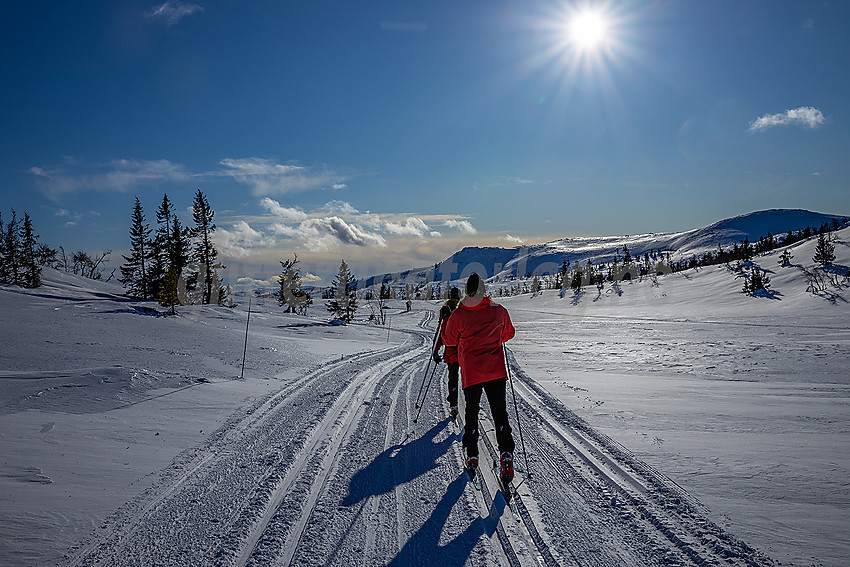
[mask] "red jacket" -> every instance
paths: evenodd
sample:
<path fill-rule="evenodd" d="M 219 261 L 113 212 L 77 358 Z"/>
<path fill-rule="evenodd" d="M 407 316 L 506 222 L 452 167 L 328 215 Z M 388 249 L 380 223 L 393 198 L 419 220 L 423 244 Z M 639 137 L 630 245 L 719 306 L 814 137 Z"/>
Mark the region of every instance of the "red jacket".
<path fill-rule="evenodd" d="M 463 388 L 488 381 L 507 377 L 502 343 L 514 337 L 515 331 L 507 311 L 504 307 L 492 301 L 485 295 L 477 305 L 470 305 L 462 302 L 448 319 L 442 334 L 442 341 L 445 345 L 458 347 Z"/>

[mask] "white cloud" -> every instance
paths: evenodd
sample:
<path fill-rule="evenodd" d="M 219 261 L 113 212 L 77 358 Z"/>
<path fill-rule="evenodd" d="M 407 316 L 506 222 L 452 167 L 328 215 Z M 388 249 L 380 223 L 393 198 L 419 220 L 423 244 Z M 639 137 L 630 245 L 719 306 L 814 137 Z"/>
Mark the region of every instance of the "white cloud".
<path fill-rule="evenodd" d="M 279 286 L 278 276 L 272 276 L 271 278 L 263 280 L 249 277 L 237 277 L 235 289 L 242 290 L 267 289 Z"/>
<path fill-rule="evenodd" d="M 267 237 L 260 232 L 254 229 L 246 221 L 238 221 L 233 225 L 231 230 L 220 228 L 213 234 L 214 240 L 217 246 L 223 255 L 231 257 L 242 258 L 250 256 L 252 248 L 261 247 L 267 247 L 275 244 L 274 239 Z"/>
<path fill-rule="evenodd" d="M 194 13 L 204 11 L 203 7 L 196 4 L 187 4 L 177 1 L 167 1 L 155 7 L 146 14 L 148 18 L 163 20 L 169 27 L 174 25 L 184 18 Z"/>
<path fill-rule="evenodd" d="M 316 219 L 310 219 L 302 223 L 301 227 L 310 237 L 307 244 L 326 248 L 328 238 L 339 243 L 365 247 L 386 247 L 386 241 L 382 236 L 368 232 L 336 216 Z"/>
<path fill-rule="evenodd" d="M 388 232 L 399 235 L 406 235 L 420 237 L 424 237 L 426 233 L 430 233 L 430 229 L 426 223 L 419 218 L 415 217 L 408 217 L 404 223 L 387 222 L 384 227 Z"/>
<path fill-rule="evenodd" d="M 334 200 L 328 202 L 319 209 L 319 212 L 331 214 L 344 215 L 358 215 L 359 211 L 346 201 Z"/>
<path fill-rule="evenodd" d="M 306 220 L 307 214 L 300 209 L 284 207 L 280 205 L 280 203 L 265 196 L 260 202 L 260 205 L 267 210 L 273 215 L 287 221 L 301 221 Z"/>
<path fill-rule="evenodd" d="M 221 160 L 220 164 L 226 168 L 213 174 L 218 175 L 229 176 L 237 181 L 251 187 L 255 195 L 278 195 L 341 184 L 340 177 L 328 171 L 314 172 L 307 168 L 302 166 L 279 164 L 264 158 L 251 157 L 238 159 L 228 158 Z"/>
<path fill-rule="evenodd" d="M 443 224 L 450 228 L 456 229 L 462 232 L 469 233 L 477 233 L 477 231 L 469 221 L 466 220 L 446 219 Z"/>
<path fill-rule="evenodd" d="M 523 239 L 519 237 L 513 236 L 509 234 L 507 234 L 502 238 L 508 242 L 515 244 L 523 244 Z"/>
<path fill-rule="evenodd" d="M 777 126 L 792 125 L 811 128 L 815 128 L 824 124 L 825 119 L 821 111 L 813 107 L 798 107 L 798 108 L 787 110 L 783 113 L 766 115 L 760 117 L 750 123 L 749 131 L 758 131 Z"/>

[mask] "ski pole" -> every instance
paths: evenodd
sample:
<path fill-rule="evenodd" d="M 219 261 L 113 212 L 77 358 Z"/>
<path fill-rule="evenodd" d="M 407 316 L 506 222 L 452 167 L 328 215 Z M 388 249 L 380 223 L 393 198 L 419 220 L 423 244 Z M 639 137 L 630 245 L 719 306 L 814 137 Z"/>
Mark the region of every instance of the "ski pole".
<path fill-rule="evenodd" d="M 517 422 L 517 426 L 521 443 L 524 458 L 526 467 L 526 477 L 531 478 L 532 474 L 529 466 L 527 452 L 524 443 L 521 424 L 518 409 L 515 390 L 510 369 L 510 364 L 507 355 L 507 350 L 504 343 L 502 343 L 503 351 L 508 377 L 511 387 Z"/>
<path fill-rule="evenodd" d="M 425 389 L 425 393 L 418 407 L 417 413 L 413 421 L 414 424 L 416 424 L 419 416 L 424 405 L 424 402 L 431 385 L 432 380 L 437 368 L 436 363 L 431 373 L 431 376 Z M 442 378 L 442 372 L 441 375 Z"/>
<path fill-rule="evenodd" d="M 418 394 L 417 394 L 415 407 L 419 408 L 420 401 L 420 397 L 422 393 L 428 374 L 433 356 L 433 352 L 436 341 L 438 335 L 440 330 L 440 326 L 439 321 L 433 338 L 430 351 L 428 360 Z"/>
<path fill-rule="evenodd" d="M 241 372 L 240 379 L 244 379 L 244 370 L 246 354 L 247 350 L 248 334 L 248 328 L 250 320 L 251 310 L 251 298 L 249 295 L 248 317 L 247 315 L 245 341 L 243 351 L 243 355 L 242 368 Z"/>

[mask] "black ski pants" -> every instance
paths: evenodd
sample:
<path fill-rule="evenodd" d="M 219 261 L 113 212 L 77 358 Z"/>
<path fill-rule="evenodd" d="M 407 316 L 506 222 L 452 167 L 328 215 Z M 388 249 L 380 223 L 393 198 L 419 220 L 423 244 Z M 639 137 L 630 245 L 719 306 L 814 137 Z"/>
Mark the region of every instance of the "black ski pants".
<path fill-rule="evenodd" d="M 506 389 L 507 379 L 503 378 L 469 386 L 463 390 L 466 404 L 465 413 L 465 429 L 462 441 L 468 456 L 479 456 L 478 442 L 479 436 L 478 417 L 482 392 L 486 392 L 492 416 L 496 430 L 497 445 L 500 453 L 505 451 L 513 453 L 515 446 L 508 417 L 506 398 Z"/>
<path fill-rule="evenodd" d="M 459 363 L 454 362 L 452 363 L 447 363 L 448 367 L 448 395 L 446 399 L 450 407 L 456 407 L 458 404 L 458 393 L 459 371 Z"/>

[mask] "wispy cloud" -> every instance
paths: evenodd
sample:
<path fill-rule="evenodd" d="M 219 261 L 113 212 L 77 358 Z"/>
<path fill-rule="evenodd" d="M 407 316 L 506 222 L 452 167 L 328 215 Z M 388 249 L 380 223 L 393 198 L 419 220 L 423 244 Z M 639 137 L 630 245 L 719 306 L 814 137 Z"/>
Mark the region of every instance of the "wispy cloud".
<path fill-rule="evenodd" d="M 204 11 L 204 8 L 197 4 L 187 4 L 177 1 L 168 1 L 156 6 L 147 13 L 147 18 L 162 20 L 170 27 L 176 24 L 182 19 L 195 13 Z"/>
<path fill-rule="evenodd" d="M 805 106 L 787 110 L 783 113 L 764 115 L 751 122 L 749 129 L 751 131 L 759 131 L 778 126 L 784 126 L 789 125 L 814 128 L 824 125 L 825 119 L 821 111 L 813 107 Z"/>
<path fill-rule="evenodd" d="M 33 166 L 27 171 L 35 177 L 39 188 L 48 198 L 57 199 L 63 195 L 85 190 L 126 192 L 146 183 L 166 181 L 184 181 L 193 177 L 183 165 L 166 160 L 147 160 L 117 159 L 107 163 L 90 165 L 65 159 L 65 163 L 54 166 Z"/>
<path fill-rule="evenodd" d="M 512 244 L 516 244 L 520 245 L 524 242 L 522 238 L 518 237 L 508 234 L 507 234 L 502 238 L 506 241 Z"/>
<path fill-rule="evenodd" d="M 264 158 L 251 157 L 238 159 L 226 158 L 219 162 L 225 168 L 212 174 L 230 176 L 238 182 L 250 186 L 254 195 L 261 196 L 279 195 L 323 187 L 344 188 L 343 179 L 329 170 L 314 171 L 307 167 L 288 164 L 279 164 Z"/>

